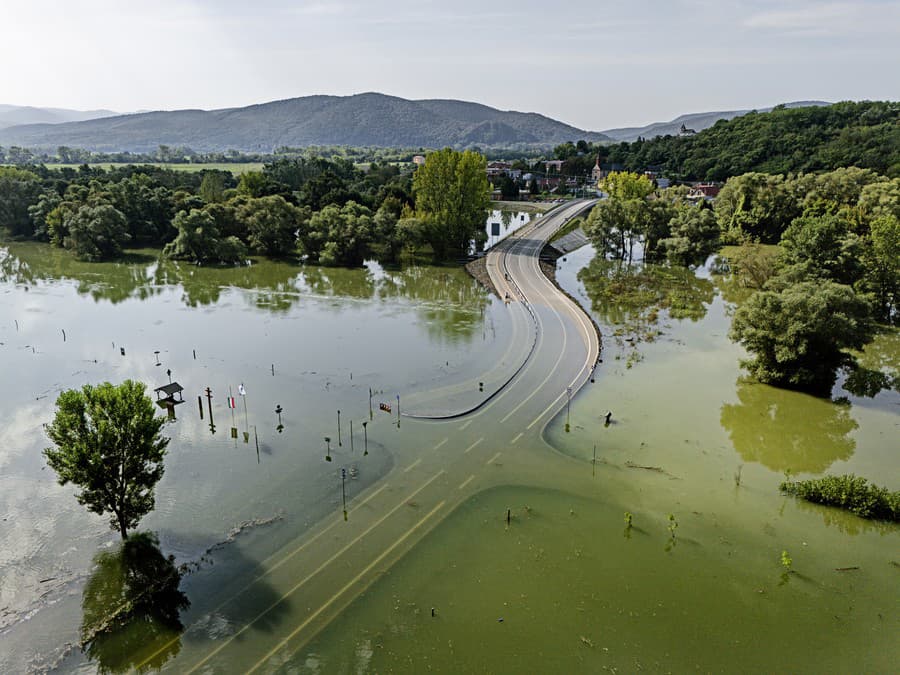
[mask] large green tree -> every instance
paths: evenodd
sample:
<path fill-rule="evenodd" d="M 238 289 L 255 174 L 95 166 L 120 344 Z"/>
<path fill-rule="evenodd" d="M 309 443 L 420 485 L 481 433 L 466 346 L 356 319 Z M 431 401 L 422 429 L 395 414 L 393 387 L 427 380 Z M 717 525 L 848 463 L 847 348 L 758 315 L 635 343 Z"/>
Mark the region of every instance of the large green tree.
<path fill-rule="evenodd" d="M 329 205 L 311 216 L 308 222 L 309 231 L 304 236 L 304 240 L 311 238 L 322 245 L 317 251 L 307 251 L 311 258 L 327 265 L 359 266 L 368 254 L 373 234 L 374 220 L 370 210 L 354 202 L 348 202 L 345 206 Z"/>
<path fill-rule="evenodd" d="M 702 264 L 711 253 L 717 249 L 719 228 L 712 210 L 698 206 L 683 205 L 676 208 L 675 215 L 669 222 L 670 236 L 660 241 L 660 245 L 670 262 L 681 265 Z"/>
<path fill-rule="evenodd" d="M 900 316 L 900 219 L 892 215 L 885 215 L 871 221 L 869 235 L 864 239 L 863 258 L 863 278 L 860 283 L 866 291 L 872 293 L 875 299 L 877 319 L 886 323 L 896 323 Z"/>
<path fill-rule="evenodd" d="M 765 243 L 777 243 L 782 233 L 793 220 L 800 215 L 800 207 L 794 194 L 786 188 L 784 178 L 779 175 L 774 176 L 761 173 L 748 173 L 729 179 L 718 195 L 715 201 L 715 212 L 724 237 L 732 243 L 737 243 L 746 237 Z"/>
<path fill-rule="evenodd" d="M 154 506 L 154 489 L 164 472 L 163 462 L 169 440 L 160 434 L 166 419 L 155 414 L 154 404 L 146 394 L 143 383 L 127 380 L 118 386 L 107 382 L 96 386 L 86 385 L 80 390 L 65 390 L 57 399 L 54 420 L 44 428 L 55 447 L 43 450 L 48 464 L 56 473 L 60 484 L 73 483 L 81 489 L 75 498 L 90 511 L 99 515 L 110 514 L 110 527 L 119 531 L 123 539 Z"/>
<path fill-rule="evenodd" d="M 6 229 L 11 235 L 30 237 L 33 233 L 33 222 L 29 212 L 29 207 L 37 202 L 42 190 L 38 176 L 28 170 L 0 166 L 0 229 Z"/>
<path fill-rule="evenodd" d="M 861 275 L 860 257 L 861 249 L 859 238 L 850 231 L 850 224 L 841 217 L 833 215 L 815 217 L 811 216 L 795 219 L 782 235 L 781 243 L 782 261 L 787 265 L 803 265 L 808 273 L 814 276 L 830 279 L 839 283 L 853 285 Z"/>
<path fill-rule="evenodd" d="M 844 350 L 860 348 L 873 337 L 872 326 L 869 320 L 870 306 L 848 286 L 820 279 L 784 285 L 780 290 L 764 290 L 756 293 L 736 311 L 730 333 L 731 338 L 741 343 L 751 353 L 751 358 L 741 362 L 754 378 L 762 382 L 827 395 L 834 382 L 837 368 L 852 362 L 852 357 Z M 779 287 L 775 278 L 768 287 Z"/>
<path fill-rule="evenodd" d="M 669 199 L 647 199 L 654 190 L 654 185 L 646 176 L 628 172 L 613 172 L 600 182 L 599 188 L 609 196 L 595 207 L 589 215 L 584 226 L 585 233 L 591 238 L 597 249 L 614 258 L 631 261 L 635 246 L 639 241 L 643 247 L 643 257 L 650 260 L 657 252 L 659 242 L 669 236 L 669 222 L 674 214 L 674 207 Z"/>
<path fill-rule="evenodd" d="M 242 221 L 248 234 L 248 242 L 252 251 L 273 257 L 283 257 L 293 254 L 296 244 L 297 232 L 301 216 L 300 210 L 279 195 L 248 199 L 239 210 L 238 218 Z"/>
<path fill-rule="evenodd" d="M 426 158 L 426 163 L 417 169 L 413 183 L 416 200 L 416 210 L 426 225 L 426 237 L 438 259 L 444 259 L 450 256 L 467 256 L 473 241 L 479 246 L 486 239 L 485 226 L 490 204 L 490 185 L 486 177 L 486 157 L 471 151 L 461 152 L 446 148 L 430 153 Z"/>
<path fill-rule="evenodd" d="M 123 214 L 110 204 L 102 203 L 95 205 L 85 204 L 78 208 L 66 223 L 68 232 L 63 242 L 64 246 L 72 250 L 78 258 L 89 261 L 107 260 L 121 255 L 124 246 L 130 239 L 126 220 Z"/>

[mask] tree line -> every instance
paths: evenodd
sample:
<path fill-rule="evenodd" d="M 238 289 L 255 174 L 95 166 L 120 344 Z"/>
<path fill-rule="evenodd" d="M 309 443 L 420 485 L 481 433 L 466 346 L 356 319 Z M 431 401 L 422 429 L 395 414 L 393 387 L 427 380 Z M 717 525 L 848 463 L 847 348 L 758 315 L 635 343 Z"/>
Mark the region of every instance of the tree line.
<path fill-rule="evenodd" d="M 429 154 L 425 164 L 414 173 L 389 163 L 372 163 L 364 170 L 342 157 L 282 157 L 266 163 L 260 171 L 248 171 L 235 178 L 230 172 L 215 170 L 187 173 L 151 166 L 128 166 L 107 170 L 86 166 L 76 169 L 0 167 L 0 228 L 15 238 L 36 239 L 71 250 L 80 259 L 95 261 L 120 257 L 126 247 L 161 247 L 166 256 L 205 264 L 237 263 L 254 254 L 277 258 L 299 256 L 316 263 L 355 266 L 372 257 L 395 262 L 404 251 L 428 250 L 439 260 L 468 255 L 472 243 L 481 244 L 489 203 L 489 185 L 485 175 L 486 159 L 479 154 L 446 149 Z"/>
<path fill-rule="evenodd" d="M 816 106 L 790 109 L 780 106 L 767 113 L 752 112 L 730 120 L 722 120 L 695 135 L 683 136 L 666 136 L 621 143 L 601 148 L 604 162 L 633 171 L 655 169 L 674 179 L 723 181 L 731 177 L 750 172 L 777 174 L 822 172 L 852 166 L 871 169 L 890 178 L 900 176 L 900 102 L 843 102 L 828 106 Z"/>
<path fill-rule="evenodd" d="M 861 370 L 848 350 L 859 349 L 872 338 L 879 324 L 897 324 L 900 312 L 900 178 L 888 178 L 868 169 L 851 167 L 820 174 L 776 175 L 749 173 L 728 179 L 712 206 L 705 200 L 691 201 L 684 186 L 658 191 L 646 176 L 626 172 L 610 174 L 600 185 L 610 196 L 595 207 L 583 227 L 599 252 L 609 257 L 630 261 L 638 249 L 645 260 L 665 259 L 676 265 L 699 264 L 724 243 L 735 246 L 727 254 L 729 267 L 753 293 L 735 312 L 730 335 L 752 354 L 743 364 L 758 381 L 821 393 L 830 392 L 839 369 L 848 368 L 850 387 L 865 391 L 893 385 L 886 376 Z"/>

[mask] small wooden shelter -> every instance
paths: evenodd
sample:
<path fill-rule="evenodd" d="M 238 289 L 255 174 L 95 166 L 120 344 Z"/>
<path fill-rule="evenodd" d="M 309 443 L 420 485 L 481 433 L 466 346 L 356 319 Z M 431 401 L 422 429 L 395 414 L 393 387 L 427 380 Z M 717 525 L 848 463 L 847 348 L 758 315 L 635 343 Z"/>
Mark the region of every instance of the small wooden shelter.
<path fill-rule="evenodd" d="M 173 382 L 159 387 L 154 390 L 157 395 L 157 404 L 162 407 L 173 406 L 184 402 L 182 395 L 183 388 L 178 382 Z"/>

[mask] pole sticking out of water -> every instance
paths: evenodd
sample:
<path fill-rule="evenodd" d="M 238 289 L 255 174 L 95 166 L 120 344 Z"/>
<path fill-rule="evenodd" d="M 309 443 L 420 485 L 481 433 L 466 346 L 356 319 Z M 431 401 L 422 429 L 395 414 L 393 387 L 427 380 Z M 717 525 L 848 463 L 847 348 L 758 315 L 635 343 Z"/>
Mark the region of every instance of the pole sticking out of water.
<path fill-rule="evenodd" d="M 342 467 L 341 470 L 342 501 L 343 503 L 343 514 L 345 523 L 348 519 L 346 504 L 345 479 L 346 479 L 346 469 Z"/>
<path fill-rule="evenodd" d="M 202 420 L 204 419 L 204 415 L 202 403 L 202 396 L 198 395 L 198 403 L 200 418 Z"/>
<path fill-rule="evenodd" d="M 353 422 L 354 421 L 350 420 L 350 440 L 351 452 L 355 451 L 354 450 L 354 446 L 353 427 Z"/>
<path fill-rule="evenodd" d="M 592 477 L 596 476 L 595 475 L 596 461 L 596 444 L 594 444 L 593 448 L 592 469 Z"/>
<path fill-rule="evenodd" d="M 364 433 L 364 456 L 368 456 L 367 443 L 367 426 L 368 422 L 365 421 L 361 424 L 363 425 Z"/>
<path fill-rule="evenodd" d="M 276 375 L 275 374 L 274 364 L 272 364 L 271 367 L 272 376 Z"/>
<path fill-rule="evenodd" d="M 507 511 L 506 518 L 506 522 L 508 528 L 510 526 L 511 518 L 511 509 L 508 508 Z"/>
<path fill-rule="evenodd" d="M 66 333 L 64 329 L 61 329 L 63 338 L 63 341 L 66 342 Z"/>
<path fill-rule="evenodd" d="M 18 321 L 14 320 L 17 333 L 19 329 Z"/>
<path fill-rule="evenodd" d="M 339 447 L 342 447 L 341 431 L 340 414 L 340 410 L 337 410 L 337 419 L 338 439 L 338 443 Z"/>
<path fill-rule="evenodd" d="M 195 361 L 197 357 L 196 354 L 196 349 L 194 349 L 192 350 L 193 354 L 193 358 Z"/>

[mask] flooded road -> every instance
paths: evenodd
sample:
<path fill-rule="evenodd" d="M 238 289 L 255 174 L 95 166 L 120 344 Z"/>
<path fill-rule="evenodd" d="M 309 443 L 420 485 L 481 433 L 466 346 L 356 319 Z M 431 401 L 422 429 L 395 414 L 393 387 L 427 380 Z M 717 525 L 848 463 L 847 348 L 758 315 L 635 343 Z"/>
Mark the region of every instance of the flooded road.
<path fill-rule="evenodd" d="M 560 414 L 542 436 L 500 437 L 501 419 L 489 410 L 469 424 L 411 421 L 377 409 L 455 378 L 473 376 L 503 353 L 514 330 L 509 310 L 456 269 L 320 270 L 271 263 L 235 270 L 208 270 L 139 260 L 130 265 L 79 265 L 44 246 L 13 246 L 0 265 L 0 362 L 5 381 L 15 381 L 2 415 L 0 493 L 4 545 L 0 572 L 0 670 L 17 672 L 58 662 L 63 670 L 142 668 L 331 672 L 367 670 L 482 672 L 639 670 L 861 670 L 886 673 L 897 659 L 897 529 L 785 498 L 776 491 L 782 472 L 854 471 L 896 488 L 897 394 L 888 392 L 843 406 L 739 382 L 739 349 L 727 341 L 728 310 L 719 293 L 701 291 L 702 315 L 678 320 L 662 315 L 652 344 L 607 324 L 604 360 L 596 382 L 572 400 L 570 432 Z M 135 377 L 155 386 L 167 382 L 166 370 L 187 389 L 176 422 L 165 428 L 173 438 L 155 510 L 141 527 L 158 533 L 161 553 L 175 555 L 188 608 L 161 584 L 161 601 L 140 640 L 87 640 L 98 605 L 101 580 L 115 576 L 116 560 L 105 556 L 117 539 L 43 468 L 41 423 L 50 419 L 57 391 L 89 382 Z M 315 572 L 355 562 L 362 576 L 352 586 L 314 589 L 330 606 L 314 617 L 302 600 Z M 569 255 L 559 271 L 560 283 L 590 308 L 589 294 L 576 277 L 592 256 L 588 249 Z M 374 555 L 364 534 L 390 513 L 391 535 Z M 196 405 L 206 386 L 212 387 L 215 435 Z M 248 396 L 232 417 L 223 399 L 243 382 Z M 340 469 L 345 467 L 348 519 L 357 535 L 345 537 Z M 794 569 L 785 577 L 778 558 L 789 550 Z M 448 462 L 477 469 L 448 474 Z M 161 563 L 146 574 L 172 578 Z M 360 443 L 365 420 L 369 454 Z M 276 404 L 284 410 L 279 434 Z M 368 388 L 375 390 L 370 420 Z"/>

